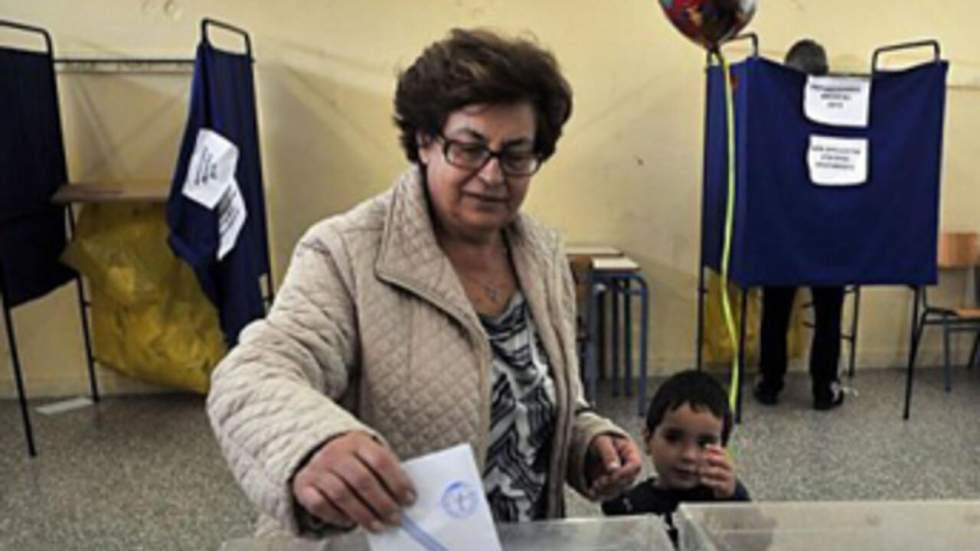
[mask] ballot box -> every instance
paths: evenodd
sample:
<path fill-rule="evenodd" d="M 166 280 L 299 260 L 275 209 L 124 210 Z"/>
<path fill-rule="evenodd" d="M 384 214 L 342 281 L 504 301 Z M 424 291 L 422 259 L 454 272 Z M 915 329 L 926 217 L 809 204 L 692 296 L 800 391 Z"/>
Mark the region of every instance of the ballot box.
<path fill-rule="evenodd" d="M 503 551 L 670 551 L 674 549 L 667 534 L 665 526 L 658 517 L 651 515 L 644 516 L 583 518 L 498 525 L 498 533 Z M 226 542 L 220 551 L 369 551 L 367 540 L 363 533 L 355 532 L 327 541 L 317 541 L 293 539 L 237 539 Z M 444 550 L 437 547 L 438 551 L 466 551 L 462 550 Z"/>
<path fill-rule="evenodd" d="M 892 551 L 898 549 L 913 549 L 917 551 L 938 551 L 979 549 L 980 543 L 980 501 L 866 501 L 862 502 L 781 502 L 690 504 L 681 505 L 675 518 L 679 533 L 679 550 L 684 551 L 796 551 L 831 550 Z"/>

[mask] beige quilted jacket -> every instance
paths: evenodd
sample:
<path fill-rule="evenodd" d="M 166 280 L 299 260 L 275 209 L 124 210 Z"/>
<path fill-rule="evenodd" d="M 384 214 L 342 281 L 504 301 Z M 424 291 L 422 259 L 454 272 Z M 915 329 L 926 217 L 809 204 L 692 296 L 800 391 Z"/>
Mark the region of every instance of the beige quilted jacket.
<path fill-rule="evenodd" d="M 303 460 L 331 436 L 360 429 L 380 437 L 403 460 L 469 441 L 480 463 L 485 459 L 489 429 L 491 351 L 485 333 L 447 257 L 437 245 L 418 170 L 412 168 L 401 177 L 392 190 L 310 228 L 296 248 L 288 272 L 267 319 L 251 323 L 240 335 L 240 342 L 214 370 L 207 406 L 213 428 L 236 479 L 262 514 L 258 530 L 261 535 L 280 530 L 309 536 L 290 491 L 291 478 Z M 563 481 L 584 489 L 584 462 L 588 441 L 601 432 L 623 433 L 607 420 L 590 412 L 581 397 L 574 329 L 574 293 L 568 266 L 556 234 L 521 215 L 507 230 L 520 286 L 526 296 L 549 359 L 556 389 L 557 415 L 548 482 L 548 516 L 563 516 Z"/>

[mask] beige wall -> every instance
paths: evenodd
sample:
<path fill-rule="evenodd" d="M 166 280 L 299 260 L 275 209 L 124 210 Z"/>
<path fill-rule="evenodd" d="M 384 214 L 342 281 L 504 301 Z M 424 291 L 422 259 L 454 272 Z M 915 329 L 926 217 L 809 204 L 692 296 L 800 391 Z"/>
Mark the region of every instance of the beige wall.
<path fill-rule="evenodd" d="M 652 369 L 669 370 L 692 364 L 693 352 L 702 123 L 704 53 L 667 25 L 656 0 L 367 0 L 297 1 L 88 0 L 84 2 L 0 0 L 2 17 L 45 26 L 53 33 L 59 55 L 192 57 L 201 16 L 214 16 L 251 30 L 257 63 L 260 124 L 276 273 L 280 280 L 293 245 L 305 227 L 386 188 L 404 165 L 390 116 L 396 70 L 409 64 L 421 48 L 454 26 L 488 26 L 510 32 L 530 31 L 556 52 L 576 93 L 575 111 L 555 158 L 537 175 L 525 209 L 564 232 L 568 240 L 609 243 L 625 249 L 642 264 L 653 291 Z M 810 36 L 826 44 L 835 70 L 864 70 L 874 46 L 924 37 L 938 37 L 953 68 L 948 103 L 942 201 L 943 226 L 953 229 L 980 230 L 980 172 L 974 167 L 980 151 L 974 136 L 980 131 L 980 48 L 972 23 L 980 19 L 980 5 L 972 0 L 923 1 L 763 0 L 751 28 L 761 36 L 763 53 L 777 59 L 796 38 Z M 190 75 L 114 75 L 62 74 L 59 80 L 71 176 L 75 179 L 169 179 L 185 114 Z M 73 287 L 14 311 L 29 391 L 34 395 L 79 392 L 85 388 L 82 349 Z M 859 347 L 861 367 L 901 363 L 907 339 L 908 293 L 893 289 L 873 289 L 865 294 Z M 5 339 L 0 348 L 0 392 L 12 393 Z M 143 387 L 103 373 L 110 391 L 132 391 Z M 926 360 L 936 360 L 936 340 L 926 349 Z M 731 56 L 745 54 L 733 45 Z"/>

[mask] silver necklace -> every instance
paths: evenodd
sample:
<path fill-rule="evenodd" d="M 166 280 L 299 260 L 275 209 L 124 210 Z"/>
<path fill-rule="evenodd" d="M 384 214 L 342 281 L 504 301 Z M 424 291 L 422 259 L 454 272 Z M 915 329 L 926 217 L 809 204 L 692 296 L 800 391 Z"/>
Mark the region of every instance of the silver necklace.
<path fill-rule="evenodd" d="M 480 280 L 479 284 L 484 292 L 493 303 L 497 303 L 500 295 L 500 290 L 497 288 L 481 281 Z"/>

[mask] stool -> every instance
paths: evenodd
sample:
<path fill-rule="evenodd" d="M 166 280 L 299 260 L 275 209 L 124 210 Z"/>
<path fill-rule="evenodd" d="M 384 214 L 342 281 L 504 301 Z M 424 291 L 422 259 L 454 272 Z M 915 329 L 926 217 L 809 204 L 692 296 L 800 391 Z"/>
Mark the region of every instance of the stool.
<path fill-rule="evenodd" d="M 587 312 L 588 314 L 592 300 L 590 291 L 592 278 L 592 263 L 596 258 L 609 257 L 623 257 L 623 252 L 617 248 L 608 245 L 581 243 L 570 243 L 564 248 L 569 262 L 576 288 L 576 331 L 577 349 L 580 365 L 583 373 L 587 364 L 586 358 L 587 346 L 590 335 Z M 605 376 L 605 336 L 606 332 L 604 315 L 598 318 L 598 329 L 596 334 L 600 336 L 598 340 L 596 353 L 599 360 L 597 375 L 599 380 L 603 380 Z M 604 296 L 602 294 L 603 302 L 600 306 L 600 311 L 605 311 Z"/>
<path fill-rule="evenodd" d="M 612 308 L 611 376 L 614 396 L 619 394 L 620 320 L 623 325 L 623 337 L 622 341 L 624 362 L 623 393 L 629 397 L 632 393 L 631 385 L 633 372 L 632 341 L 632 317 L 631 298 L 639 296 L 641 307 L 640 359 L 638 367 L 639 385 L 638 415 L 645 414 L 647 373 L 649 321 L 649 293 L 647 283 L 635 261 L 624 256 L 595 258 L 592 265 L 591 300 L 587 313 L 589 337 L 587 348 L 585 372 L 586 386 L 586 397 L 591 401 L 595 400 L 599 366 L 596 350 L 601 335 L 598 329 L 599 319 L 603 314 L 601 306 L 603 297 L 608 293 L 611 298 Z M 624 305 L 620 312 L 620 301 Z"/>

